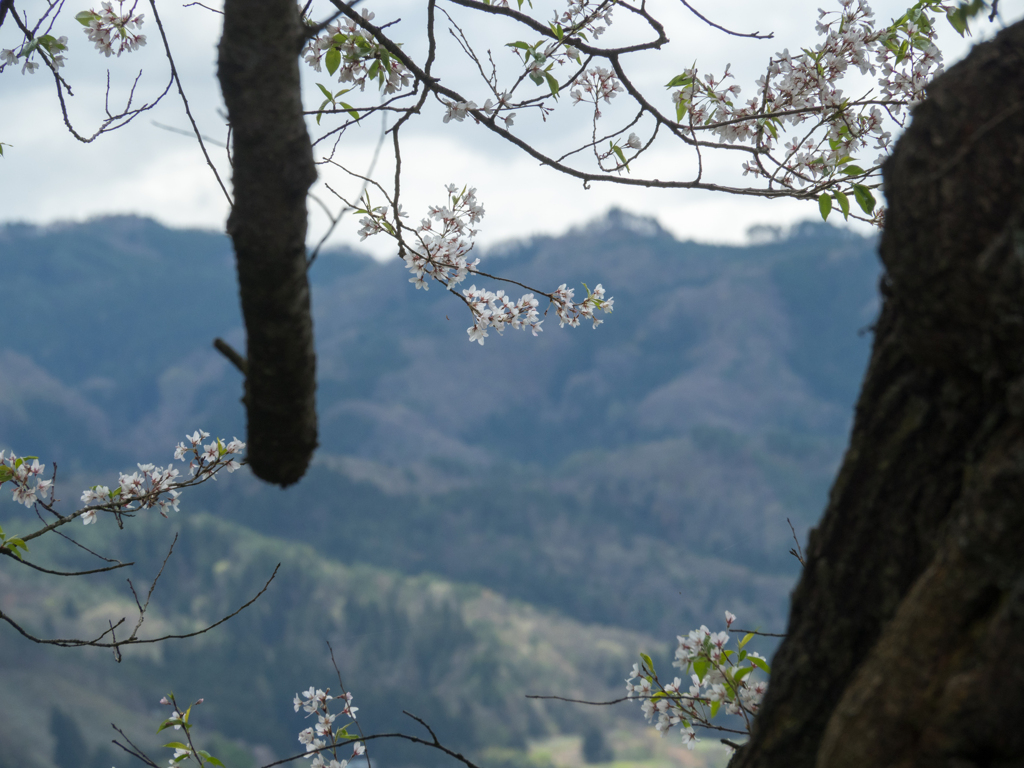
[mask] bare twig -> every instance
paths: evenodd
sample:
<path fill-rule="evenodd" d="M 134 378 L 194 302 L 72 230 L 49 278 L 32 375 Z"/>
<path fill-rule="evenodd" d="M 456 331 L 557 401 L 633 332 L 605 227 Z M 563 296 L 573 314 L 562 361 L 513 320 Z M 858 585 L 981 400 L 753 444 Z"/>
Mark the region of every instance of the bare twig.
<path fill-rule="evenodd" d="M 789 524 L 796 547 L 789 550 L 789 553 L 795 557 L 799 561 L 802 566 L 806 566 L 801 546 L 792 523 L 788 517 L 786 522 Z"/>

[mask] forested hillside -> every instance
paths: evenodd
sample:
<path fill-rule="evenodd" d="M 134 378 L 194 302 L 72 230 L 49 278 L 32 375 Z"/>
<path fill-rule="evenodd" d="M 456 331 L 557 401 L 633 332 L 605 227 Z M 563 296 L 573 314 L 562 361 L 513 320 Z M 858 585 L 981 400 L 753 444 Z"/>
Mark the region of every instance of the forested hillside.
<path fill-rule="evenodd" d="M 562 283 L 604 284 L 616 307 L 600 328 L 560 329 L 550 314 L 538 339 L 511 330 L 481 346 L 467 342 L 468 310 L 439 287 L 415 292 L 398 262 L 381 264 L 349 251 L 323 253 L 311 270 L 318 351 L 321 446 L 311 471 L 298 486 L 282 493 L 240 472 L 183 497 L 181 519 L 163 525 L 189 529 L 160 594 L 174 619 L 221 609 L 257 583 L 271 559 L 312 560 L 293 547 L 308 546 L 326 560 L 289 574 L 227 632 L 132 662 L 129 682 L 150 695 L 174 677 L 197 689 L 211 664 L 226 675 L 259 668 L 251 696 L 260 714 L 216 712 L 224 736 L 278 746 L 285 732 L 257 741 L 246 728 L 266 729 L 279 720 L 280 691 L 310 684 L 314 666 L 274 656 L 273 640 L 323 666 L 324 638 L 350 646 L 363 703 L 391 727 L 393 688 L 415 678 L 417 695 L 465 745 L 521 745 L 538 727 L 530 707 L 511 707 L 523 691 L 543 691 L 551 666 L 520 660 L 506 674 L 499 649 L 524 642 L 502 613 L 555 617 L 540 622 L 601 625 L 668 641 L 686 628 L 718 622 L 725 607 L 764 629 L 781 630 L 796 569 L 788 517 L 802 538 L 820 513 L 846 438 L 875 315 L 878 268 L 872 242 L 823 225 L 806 225 L 747 249 L 675 241 L 652 220 L 616 212 L 562 238 L 539 237 L 482 253 L 485 269 L 549 291 Z M 228 437 L 244 435 L 240 375 L 210 345 L 217 335 L 244 349 L 231 249 L 221 234 L 167 229 L 143 218 L 118 217 L 45 228 L 11 225 L 0 228 L 5 277 L 0 284 L 0 447 L 58 462 L 61 496 L 73 503 L 83 487 L 110 481 L 137 461 L 169 462 L 174 444 L 195 427 Z M 145 538 L 103 520 L 90 532 L 129 557 Z M 495 673 L 509 681 L 499 702 L 469 718 L 460 713 Z M 48 621 L 81 614 L 86 593 L 46 593 Z M 573 681 L 615 666 L 593 646 Z M 203 537 L 187 526 L 202 511 L 256 531 L 262 538 L 203 519 Z M 207 599 L 198 573 L 226 562 L 213 581 L 234 586 Z M 407 635 L 456 654 L 419 661 Z M 10 633 L 0 633 L 0 648 L 43 662 Z M 468 617 L 489 599 L 496 600 L 486 632 Z M 333 596 L 322 592 L 332 567 L 346 587 Z M 4 529 L 20 507 L 0 500 Z M 7 580 L 2 601 L 16 600 L 21 586 Z M 578 732 L 587 713 L 553 728 Z M 609 686 L 623 674 L 617 669 L 597 674 Z M 215 692 L 236 693 L 226 681 Z"/>

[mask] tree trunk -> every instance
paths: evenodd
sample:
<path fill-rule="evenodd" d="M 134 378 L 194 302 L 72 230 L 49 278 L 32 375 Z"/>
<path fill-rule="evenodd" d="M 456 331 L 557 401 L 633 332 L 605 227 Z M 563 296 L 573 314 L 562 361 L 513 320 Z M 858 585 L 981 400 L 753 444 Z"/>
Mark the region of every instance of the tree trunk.
<path fill-rule="evenodd" d="M 936 80 L 884 170 L 889 209 L 881 243 L 883 307 L 847 453 L 821 524 L 811 533 L 803 576 L 793 595 L 788 633 L 774 660 L 772 679 L 749 744 L 734 757 L 732 768 L 951 767 L 1024 765 L 1024 660 L 1019 647 L 1024 634 L 1024 25 L 1017 23 Z"/>
<path fill-rule="evenodd" d="M 294 0 L 227 0 L 224 9 L 224 27 L 219 49 L 218 74 L 232 130 L 234 203 L 227 228 L 235 247 L 243 315 L 248 336 L 245 393 L 248 421 L 248 461 L 257 477 L 285 486 L 295 482 L 303 475 L 318 441 L 315 407 L 315 360 L 305 244 L 307 221 L 306 194 L 317 175 L 302 112 L 298 58 L 303 43 L 301 23 Z"/>

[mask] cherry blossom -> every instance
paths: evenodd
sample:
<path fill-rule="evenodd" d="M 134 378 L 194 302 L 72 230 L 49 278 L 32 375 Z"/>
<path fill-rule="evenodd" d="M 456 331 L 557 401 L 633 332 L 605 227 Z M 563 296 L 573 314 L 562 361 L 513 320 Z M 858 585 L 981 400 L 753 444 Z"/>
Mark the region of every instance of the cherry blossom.
<path fill-rule="evenodd" d="M 118 11 L 114 10 L 111 2 L 102 2 L 99 11 L 91 10 L 77 14 L 76 19 L 86 27 L 85 32 L 89 40 L 107 57 L 114 55 L 118 57 L 123 53 L 137 50 L 146 44 L 146 36 L 137 32 L 142 27 L 144 14 L 134 14 L 134 3 L 125 11 L 126 0 L 118 0 Z"/>
<path fill-rule="evenodd" d="M 746 634 L 736 650 L 725 650 L 730 638 L 728 629 L 737 618 L 726 610 L 727 631 L 711 632 L 705 625 L 679 637 L 673 665 L 687 674 L 691 683 L 684 694 L 682 678 L 676 677 L 669 683 L 661 683 L 649 657 L 643 654 L 641 662 L 634 664 L 626 683 L 627 697 L 640 699 L 643 716 L 664 737 L 672 727 L 680 726 L 683 745 L 692 750 L 698 740 L 694 728 L 717 729 L 712 720 L 719 712 L 742 717 L 748 729 L 767 688 L 767 683 L 761 679 L 752 679 L 754 674 L 768 673 L 769 668 L 763 657 L 744 648 L 754 635 Z"/>

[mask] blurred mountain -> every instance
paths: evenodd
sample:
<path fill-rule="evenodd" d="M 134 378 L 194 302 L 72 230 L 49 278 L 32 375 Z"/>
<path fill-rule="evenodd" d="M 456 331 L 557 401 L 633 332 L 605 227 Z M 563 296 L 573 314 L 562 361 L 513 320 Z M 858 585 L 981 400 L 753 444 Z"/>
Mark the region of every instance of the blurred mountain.
<path fill-rule="evenodd" d="M 308 477 L 283 493 L 240 475 L 185 497 L 185 508 L 206 508 L 265 534 L 304 542 L 334 557 L 477 584 L 584 621 L 656 632 L 665 637 L 718 616 L 725 607 L 773 630 L 781 630 L 796 569 L 789 519 L 802 539 L 819 514 L 842 451 L 869 348 L 868 328 L 876 313 L 878 268 L 873 242 L 824 225 L 806 224 L 747 248 L 678 242 L 651 219 L 616 211 L 560 238 L 539 237 L 490 250 L 481 267 L 540 289 L 602 283 L 615 300 L 615 312 L 598 328 L 560 329 L 552 312 L 539 339 L 510 330 L 481 346 L 467 342 L 468 311 L 444 290 L 414 291 L 398 261 L 381 264 L 345 249 L 321 255 L 311 270 L 319 365 L 320 449 Z M 89 486 L 138 461 L 169 461 L 173 444 L 197 427 L 225 436 L 244 435 L 240 375 L 209 346 L 216 335 L 244 349 L 231 249 L 223 235 L 168 229 L 142 218 L 115 217 L 42 228 L 13 224 L 0 228 L 3 280 L 0 284 L 0 446 L 58 461 L 62 479 Z"/>

